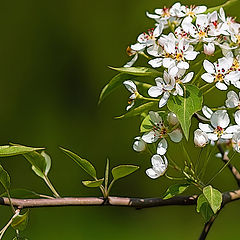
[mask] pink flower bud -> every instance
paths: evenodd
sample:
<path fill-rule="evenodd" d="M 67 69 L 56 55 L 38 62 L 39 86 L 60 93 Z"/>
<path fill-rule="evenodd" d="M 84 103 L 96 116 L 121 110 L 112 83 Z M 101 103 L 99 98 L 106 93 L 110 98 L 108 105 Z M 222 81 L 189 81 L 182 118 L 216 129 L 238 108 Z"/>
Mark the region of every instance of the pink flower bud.
<path fill-rule="evenodd" d="M 204 44 L 204 53 L 207 55 L 213 55 L 215 51 L 215 45 L 212 43 L 211 43 L 206 44 L 208 45 Z"/>

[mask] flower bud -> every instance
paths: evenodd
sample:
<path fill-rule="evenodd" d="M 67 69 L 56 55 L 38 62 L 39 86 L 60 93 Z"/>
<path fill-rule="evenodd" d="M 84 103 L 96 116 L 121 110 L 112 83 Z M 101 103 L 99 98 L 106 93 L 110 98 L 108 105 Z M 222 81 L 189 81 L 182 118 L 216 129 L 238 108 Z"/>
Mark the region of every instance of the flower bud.
<path fill-rule="evenodd" d="M 207 134 L 199 129 L 197 129 L 196 131 L 195 129 L 194 136 L 194 142 L 197 147 L 204 147 L 208 142 L 209 141 L 208 138 Z"/>
<path fill-rule="evenodd" d="M 178 124 L 179 122 L 176 115 L 172 112 L 170 112 L 167 117 L 167 122 L 168 120 L 169 124 L 174 125 Z"/>
<path fill-rule="evenodd" d="M 146 144 L 141 137 L 136 137 L 135 140 L 136 140 L 133 144 L 133 149 L 138 152 L 141 152 L 145 150 L 146 148 Z"/>
<path fill-rule="evenodd" d="M 215 51 L 215 45 L 212 43 L 211 43 L 206 44 L 208 45 L 204 44 L 204 53 L 207 55 L 213 55 Z"/>

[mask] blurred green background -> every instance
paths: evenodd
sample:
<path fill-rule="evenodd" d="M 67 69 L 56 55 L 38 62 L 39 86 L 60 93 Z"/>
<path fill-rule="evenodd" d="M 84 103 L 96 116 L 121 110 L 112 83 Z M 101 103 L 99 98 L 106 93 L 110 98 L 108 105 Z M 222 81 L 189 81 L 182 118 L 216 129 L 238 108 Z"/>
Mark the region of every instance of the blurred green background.
<path fill-rule="evenodd" d="M 106 158 L 110 158 L 111 166 L 124 163 L 140 165 L 140 170 L 126 179 L 118 182 L 112 189 L 112 195 L 147 197 L 160 197 L 171 183 L 163 177 L 156 180 L 149 179 L 145 174 L 145 169 L 151 165 L 149 155 L 135 153 L 132 149 L 133 137 L 138 136 L 139 119 L 116 120 L 112 118 L 124 112 L 129 94 L 123 87 L 97 107 L 98 97 L 102 88 L 116 73 L 106 66 L 121 66 L 129 60 L 125 52 L 126 47 L 135 41 L 138 34 L 153 26 L 154 22 L 145 16 L 145 12 L 174 4 L 173 0 L 162 0 L 136 1 L 119 0 L 85 1 L 81 0 L 55 1 L 11 1 L 1 1 L 0 14 L 0 71 L 1 87 L 0 102 L 1 110 L 0 145 L 12 142 L 36 147 L 45 146 L 52 159 L 51 180 L 62 196 L 101 196 L 99 191 L 81 186 L 81 180 L 87 180 L 88 176 L 58 149 L 59 145 L 72 150 L 91 161 L 96 166 L 99 176 L 103 175 Z M 118 208 L 84 207 L 32 209 L 30 213 L 30 223 L 28 229 L 22 235 L 35 240 L 50 239 L 116 239 L 197 239 L 202 229 L 203 223 L 202 217 L 194 211 L 194 207 L 175 207 L 169 207 L 139 210 Z M 51 194 L 42 180 L 34 175 L 25 159 L 18 157 L 1 159 L 1 163 L 10 172 L 13 188 L 25 188 L 42 193 Z M 209 235 L 209 239 L 234 239 L 239 235 L 238 224 L 238 215 L 239 203 L 235 202 L 226 207 L 219 216 Z M 237 187 L 229 172 L 225 170 L 213 184 L 223 192 Z M 1 228 L 10 216 L 10 208 L 0 207 L 1 215 L 0 222 Z M 202 0 L 201 4 L 212 6 L 219 5 L 225 1 L 209 0 Z M 239 16 L 240 3 L 229 9 L 228 13 L 234 16 Z M 215 159 L 209 171 L 216 171 L 222 166 L 220 160 Z M 171 155 L 181 157 L 181 148 L 172 146 Z M 4 239 L 12 239 L 15 233 L 9 229 Z M 182 1 L 183 4 L 199 4 L 199 1 Z M 216 100 L 215 91 L 209 96 Z M 223 105 L 221 94 L 217 100 Z"/>

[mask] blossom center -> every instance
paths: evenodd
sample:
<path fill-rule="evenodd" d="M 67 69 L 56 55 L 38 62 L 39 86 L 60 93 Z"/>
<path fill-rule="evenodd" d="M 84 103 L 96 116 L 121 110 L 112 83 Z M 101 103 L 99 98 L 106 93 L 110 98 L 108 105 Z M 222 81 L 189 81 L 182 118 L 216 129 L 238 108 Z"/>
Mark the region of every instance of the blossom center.
<path fill-rule="evenodd" d="M 219 81 L 220 82 L 224 80 L 224 75 L 220 73 L 218 73 L 215 77 L 215 82 Z"/>
<path fill-rule="evenodd" d="M 207 36 L 207 33 L 205 31 L 201 30 L 198 32 L 199 38 L 203 38 Z"/>
<path fill-rule="evenodd" d="M 181 53 L 177 53 L 176 56 L 176 60 L 179 61 L 184 60 L 183 54 Z"/>
<path fill-rule="evenodd" d="M 218 126 L 217 127 L 214 131 L 215 135 L 216 133 L 218 137 L 221 137 L 222 133 L 223 135 L 224 129 L 222 127 Z"/>
<path fill-rule="evenodd" d="M 162 14 L 162 17 L 170 17 L 170 15 L 169 8 L 168 8 L 164 6 Z"/>

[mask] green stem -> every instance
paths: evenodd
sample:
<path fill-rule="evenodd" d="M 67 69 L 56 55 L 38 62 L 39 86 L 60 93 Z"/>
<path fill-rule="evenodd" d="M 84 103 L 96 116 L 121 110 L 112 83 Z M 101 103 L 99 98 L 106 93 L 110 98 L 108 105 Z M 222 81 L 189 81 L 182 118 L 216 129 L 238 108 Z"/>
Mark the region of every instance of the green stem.
<path fill-rule="evenodd" d="M 139 52 L 139 54 L 143 56 L 149 60 L 153 59 L 152 58 L 144 53 L 145 52 Z"/>
<path fill-rule="evenodd" d="M 165 175 L 164 176 L 169 179 L 172 180 L 178 180 L 183 181 L 181 180 L 186 180 L 187 178 L 174 177 L 170 176 L 165 173 Z"/>
<path fill-rule="evenodd" d="M 202 94 L 205 95 L 210 92 L 214 89 L 215 89 L 215 85 L 212 86 L 212 87 L 207 90 L 207 91 Z"/>
<path fill-rule="evenodd" d="M 107 196 L 105 197 L 108 197 L 111 189 L 115 181 L 114 179 L 113 179 L 110 184 L 107 191 Z"/>
<path fill-rule="evenodd" d="M 234 153 L 227 163 L 215 174 L 215 176 L 210 179 L 207 184 L 208 185 L 223 171 L 230 163 L 234 157 L 236 153 L 235 151 Z"/>
<path fill-rule="evenodd" d="M 57 191 L 56 191 L 54 187 L 51 183 L 48 177 L 46 176 L 44 176 L 44 180 L 47 185 L 51 191 L 52 191 L 55 196 L 55 197 L 60 198 L 60 196 Z"/>
<path fill-rule="evenodd" d="M 159 99 L 149 98 L 143 96 L 139 94 L 138 97 L 138 99 L 149 101 L 159 101 Z"/>
<path fill-rule="evenodd" d="M 228 1 L 221 5 L 216 7 L 210 8 L 204 13 L 209 13 L 220 10 L 220 8 L 228 8 L 237 3 L 239 0 L 228 0 Z"/>

